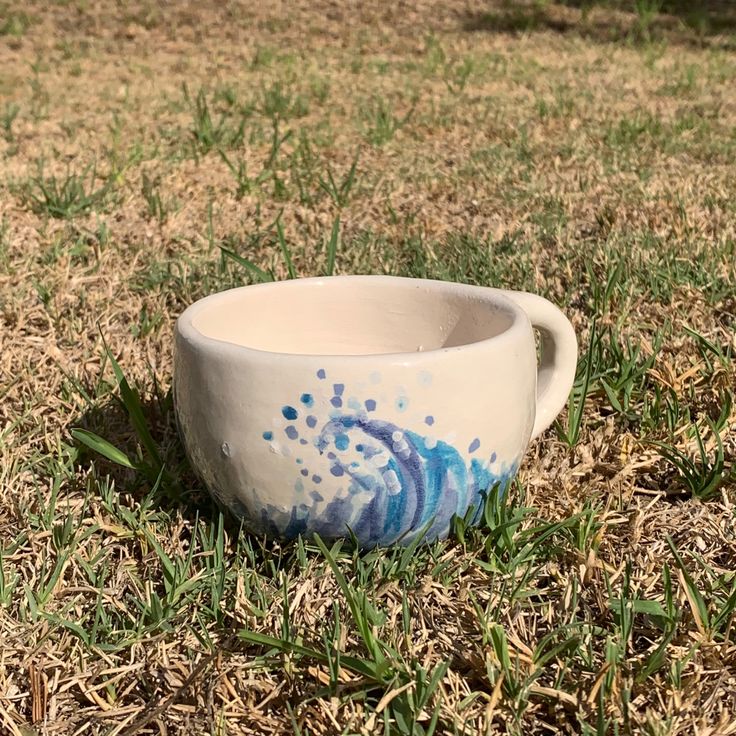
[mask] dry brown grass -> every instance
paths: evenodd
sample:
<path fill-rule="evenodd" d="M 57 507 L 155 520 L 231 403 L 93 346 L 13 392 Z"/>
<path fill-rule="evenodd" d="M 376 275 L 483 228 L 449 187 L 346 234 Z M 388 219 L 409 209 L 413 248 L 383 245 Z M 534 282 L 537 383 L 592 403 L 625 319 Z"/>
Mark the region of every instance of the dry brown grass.
<path fill-rule="evenodd" d="M 736 647 L 732 641 L 735 548 L 734 409 L 724 402 L 734 387 L 736 284 L 735 56 L 726 33 L 697 34 L 676 15 L 660 17 L 644 40 L 632 14 L 595 8 L 584 22 L 575 7 L 425 0 L 416 2 L 176 3 L 91 1 L 66 3 L 0 2 L 0 115 L 0 141 L 0 731 L 14 734 L 129 733 L 403 733 L 392 709 L 418 687 L 411 678 L 358 696 L 365 684 L 344 670 L 335 688 L 323 663 L 294 655 L 261 660 L 264 651 L 232 635 L 243 628 L 283 637 L 285 599 L 291 630 L 318 649 L 326 638 L 354 656 L 366 656 L 340 590 L 320 553 L 260 544 L 224 527 L 221 558 L 208 534 L 217 533 L 218 517 L 183 461 L 172 425 L 169 391 L 171 324 L 186 303 L 247 278 L 216 247 L 223 243 L 283 278 L 286 271 L 268 224 L 280 213 L 300 274 L 322 271 L 325 240 L 338 213 L 342 224 L 338 270 L 437 276 L 539 291 L 565 306 L 586 346 L 594 314 L 604 338 L 597 365 L 621 402 L 630 385 L 630 408 L 617 407 L 599 381 L 591 386 L 579 440 L 572 450 L 552 430 L 531 449 L 520 475 L 528 514 L 517 532 L 535 548 L 520 563 L 506 567 L 484 548 L 484 533 L 422 550 L 400 575 L 387 572 L 391 556 L 340 560 L 354 586 L 366 585 L 386 622 L 376 630 L 395 649 L 397 669 L 448 663 L 448 671 L 417 721 L 426 730 L 436 709 L 436 733 L 611 733 L 736 734 Z M 122 409 L 111 398 L 116 389 L 100 334 L 143 397 L 148 422 L 178 483 L 152 494 L 150 481 L 87 455 L 68 432 L 84 425 L 133 454 L 137 442 Z M 701 428 L 711 463 L 719 445 L 707 423 L 721 416 L 723 456 L 723 484 L 708 498 L 693 497 L 654 440 L 698 459 L 695 426 Z M 86 172 L 85 192 L 107 187 L 90 207 L 70 218 L 53 218 L 39 186 L 40 161 L 45 182 Z M 665 560 L 670 567 L 677 620 L 673 628 L 639 611 L 628 634 L 614 607 L 627 588 L 631 599 L 666 605 Z M 217 147 L 255 179 L 270 156 L 274 117 L 285 140 L 270 175 L 241 196 Z M 196 145 L 193 107 L 200 89 L 223 136 L 216 146 Z M 154 539 L 173 561 L 193 560 L 184 577 L 195 582 L 180 598 L 167 589 Z M 357 181 L 342 207 L 319 188 L 318 175 L 345 176 L 358 150 Z M 501 624 L 515 669 L 505 672 L 487 627 Z M 653 357 L 637 379 L 624 378 L 626 338 L 641 351 L 634 367 Z M 640 681 L 641 668 L 665 637 L 661 667 Z M 671 421 L 651 408 L 658 396 L 678 397 Z M 545 635 L 552 645 L 576 637 L 538 668 Z M 533 530 L 545 522 L 570 522 L 545 542 Z M 170 606 L 158 619 L 150 612 L 154 593 Z M 679 550 L 693 585 L 674 560 L 667 535 Z M 703 621 L 693 589 L 701 591 L 711 622 Z M 142 194 L 144 172 L 162 204 Z M 596 285 L 612 282 L 608 297 L 593 298 Z M 244 142 L 227 141 L 243 118 Z M 215 605 L 212 590 L 222 575 L 223 592 Z"/>

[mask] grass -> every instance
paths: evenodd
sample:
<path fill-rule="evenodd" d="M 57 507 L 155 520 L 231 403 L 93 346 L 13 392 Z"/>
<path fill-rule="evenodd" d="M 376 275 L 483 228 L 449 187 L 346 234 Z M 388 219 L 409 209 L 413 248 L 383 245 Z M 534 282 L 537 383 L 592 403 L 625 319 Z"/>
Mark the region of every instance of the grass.
<path fill-rule="evenodd" d="M 7 3 L 3 3 L 0 10 L 4 11 L 0 21 L 0 36 L 8 36 L 18 38 L 23 37 L 33 22 L 33 18 L 21 10 L 13 10 Z"/>
<path fill-rule="evenodd" d="M 366 140 L 375 146 L 381 146 L 392 140 L 397 132 L 407 124 L 413 112 L 412 107 L 402 116 L 397 115 L 392 104 L 382 97 L 366 102 L 360 112 L 364 122 Z"/>
<path fill-rule="evenodd" d="M 225 109 L 218 114 L 213 109 L 205 90 L 201 88 L 192 101 L 187 85 L 183 85 L 184 101 L 191 107 L 192 123 L 190 131 L 193 138 L 194 153 L 205 154 L 211 150 L 219 147 L 236 148 L 242 144 L 244 139 L 245 124 L 249 111 L 232 111 L 233 101 L 225 97 Z"/>
<path fill-rule="evenodd" d="M 14 141 L 13 124 L 20 111 L 20 107 L 16 104 L 12 103 L 6 103 L 4 109 L 3 115 L 0 119 L 5 139 L 9 142 Z"/>
<path fill-rule="evenodd" d="M 99 186 L 96 166 L 93 164 L 80 173 L 68 172 L 60 176 L 44 174 L 43 164 L 39 163 L 38 174 L 28 181 L 23 192 L 24 203 L 38 214 L 63 219 L 69 219 L 89 211 L 103 204 L 110 190 L 109 181 Z"/>
<path fill-rule="evenodd" d="M 710 10 L 696 28 L 678 3 L 478 3 L 469 22 L 467 3 L 434 3 L 399 9 L 369 2 L 346 16 L 314 6 L 287 24 L 267 4 L 247 9 L 212 4 L 183 9 L 140 2 L 91 8 L 79 3 L 51 5 L 33 1 L 0 6 L 2 89 L 10 100 L 0 114 L 0 499 L 0 732 L 14 734 L 133 733 L 272 734 L 726 734 L 734 729 L 736 570 L 735 493 L 736 208 L 732 199 L 735 113 L 729 99 L 736 65 L 726 11 Z M 491 492 L 477 527 L 457 518 L 451 541 L 357 554 L 349 545 L 302 539 L 289 546 L 252 537 L 213 504 L 187 462 L 177 437 L 170 386 L 172 321 L 194 299 L 238 284 L 331 273 L 390 273 L 536 291 L 558 303 L 574 322 L 581 344 L 577 379 L 565 412 L 528 453 L 515 484 Z M 77 67 L 65 62 L 69 48 L 85 48 Z M 66 46 L 52 42 L 63 26 Z"/>

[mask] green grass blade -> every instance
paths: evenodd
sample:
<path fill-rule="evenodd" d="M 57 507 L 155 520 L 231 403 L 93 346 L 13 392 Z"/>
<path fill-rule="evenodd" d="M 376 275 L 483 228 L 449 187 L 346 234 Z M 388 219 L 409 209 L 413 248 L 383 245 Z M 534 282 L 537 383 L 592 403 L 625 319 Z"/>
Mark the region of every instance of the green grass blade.
<path fill-rule="evenodd" d="M 665 664 L 667 651 L 668 647 L 676 632 L 676 628 L 672 627 L 663 637 L 661 641 L 655 650 L 647 659 L 643 667 L 639 671 L 636 676 L 636 681 L 642 683 L 661 668 Z"/>
<path fill-rule="evenodd" d="M 89 635 L 82 626 L 73 621 L 62 618 L 58 615 L 42 612 L 41 616 L 51 623 L 67 629 L 80 639 L 86 646 L 90 646 L 90 639 Z"/>
<path fill-rule="evenodd" d="M 283 653 L 291 653 L 310 658 L 323 662 L 328 662 L 328 656 L 325 652 L 293 642 L 252 631 L 243 629 L 238 632 L 238 637 L 249 643 L 271 648 Z M 370 679 L 376 679 L 376 672 L 363 661 L 353 657 L 340 655 L 340 664 L 347 669 Z"/>
<path fill-rule="evenodd" d="M 365 646 L 375 660 L 375 665 L 379 668 L 383 665 L 385 658 L 380 646 L 373 633 L 373 624 L 379 617 L 367 599 L 365 595 L 359 596 L 349 584 L 331 552 L 319 536 L 315 535 L 315 542 L 334 574 L 339 587 L 342 591 Z"/>
<path fill-rule="evenodd" d="M 278 240 L 287 268 L 288 274 L 290 279 L 296 279 L 297 275 L 294 266 L 290 250 L 285 238 L 284 229 L 279 215 L 279 217 L 276 222 Z"/>
<path fill-rule="evenodd" d="M 71 434 L 74 439 L 111 461 L 117 464 L 134 470 L 139 468 L 123 452 L 106 440 L 91 432 L 80 428 L 75 428 L 71 430 Z"/>
<path fill-rule="evenodd" d="M 150 432 L 143 410 L 138 393 L 131 388 L 121 368 L 109 348 L 103 334 L 102 338 L 104 346 L 114 372 L 121 394 L 121 398 L 136 432 L 141 442 L 156 466 L 157 471 L 163 464 L 157 445 Z"/>
<path fill-rule="evenodd" d="M 708 611 L 708 607 L 703 596 L 697 587 L 671 537 L 667 534 L 666 541 L 672 553 L 678 568 L 680 569 L 686 590 L 686 594 L 692 608 L 692 612 L 700 629 L 701 627 L 704 633 L 710 630 L 710 623 Z"/>
<path fill-rule="evenodd" d="M 260 282 L 274 282 L 274 276 L 263 270 L 247 259 L 221 245 L 218 246 L 223 254 L 244 268 L 254 276 Z"/>
<path fill-rule="evenodd" d="M 333 224 L 330 238 L 327 249 L 327 256 L 326 275 L 330 276 L 334 275 L 336 256 L 339 243 L 340 219 L 338 214 Z"/>

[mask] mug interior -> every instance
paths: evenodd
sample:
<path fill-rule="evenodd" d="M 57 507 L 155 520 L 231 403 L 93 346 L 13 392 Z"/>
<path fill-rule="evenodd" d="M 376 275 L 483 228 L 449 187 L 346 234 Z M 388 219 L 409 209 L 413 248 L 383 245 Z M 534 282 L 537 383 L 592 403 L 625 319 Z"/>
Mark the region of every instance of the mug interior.
<path fill-rule="evenodd" d="M 420 352 L 460 346 L 485 340 L 499 335 L 510 328 L 516 318 L 512 307 L 488 292 L 486 296 L 457 284 L 387 277 L 334 277 L 323 279 L 306 279 L 281 282 L 237 289 L 204 299 L 192 318 L 192 326 L 205 337 L 261 351 L 307 355 L 371 355 Z"/>

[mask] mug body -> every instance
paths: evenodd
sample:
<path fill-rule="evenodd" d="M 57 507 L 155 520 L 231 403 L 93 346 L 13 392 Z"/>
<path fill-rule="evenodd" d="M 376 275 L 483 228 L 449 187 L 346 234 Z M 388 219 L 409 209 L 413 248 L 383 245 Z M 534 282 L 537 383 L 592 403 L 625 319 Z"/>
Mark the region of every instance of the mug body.
<path fill-rule="evenodd" d="M 530 438 L 535 415 L 536 351 L 531 325 L 524 311 L 497 290 L 443 282 L 376 276 L 343 276 L 262 284 L 235 289 L 205 298 L 186 310 L 176 324 L 174 397 L 181 436 L 191 464 L 218 501 L 239 516 L 253 533 L 285 538 L 316 533 L 327 540 L 354 535 L 362 547 L 412 542 L 419 534 L 429 539 L 447 536 L 453 515 L 479 517 L 485 495 L 497 483 L 505 484 L 513 477 Z"/>

